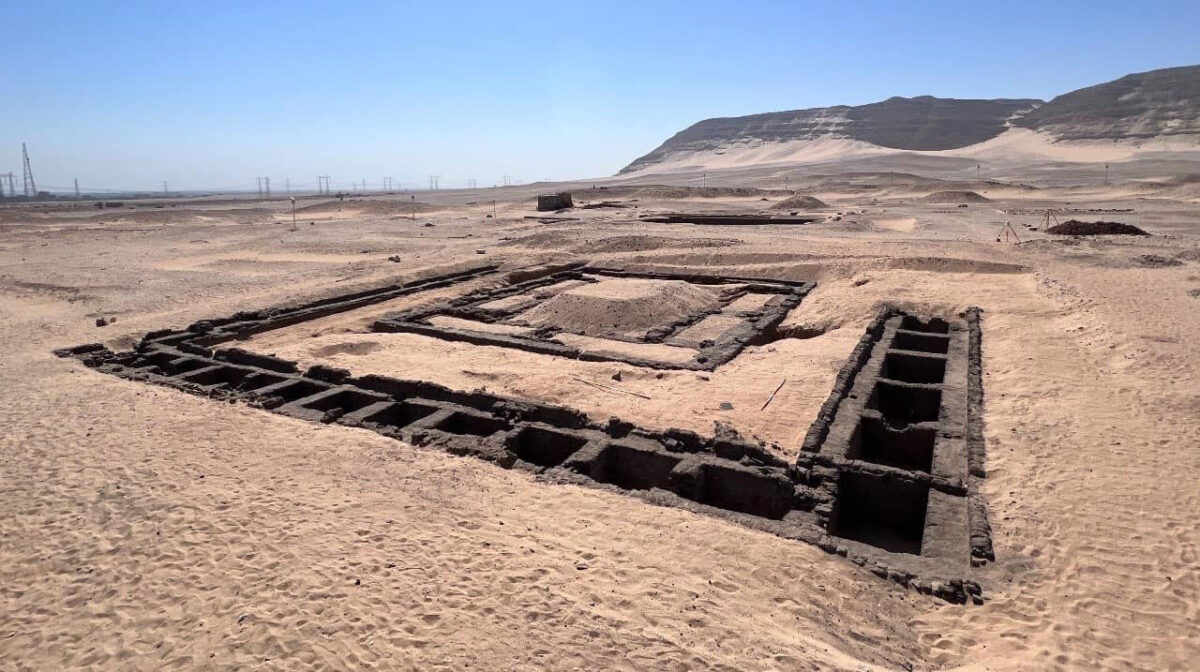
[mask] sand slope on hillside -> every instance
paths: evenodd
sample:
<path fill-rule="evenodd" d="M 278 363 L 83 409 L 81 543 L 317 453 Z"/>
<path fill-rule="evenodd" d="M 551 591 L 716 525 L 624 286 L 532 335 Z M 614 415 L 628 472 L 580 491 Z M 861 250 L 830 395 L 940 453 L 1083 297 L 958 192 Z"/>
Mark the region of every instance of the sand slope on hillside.
<path fill-rule="evenodd" d="M 891 149 L 856 140 L 833 137 L 788 141 L 744 141 L 725 144 L 714 150 L 668 153 L 660 163 L 650 164 L 628 175 L 664 174 L 678 171 L 731 169 L 762 165 L 813 164 L 860 157 L 905 154 L 917 156 L 977 159 L 1000 162 L 1015 161 L 1116 162 L 1163 155 L 1190 161 L 1200 160 L 1200 136 L 1178 136 L 1122 141 L 1058 141 L 1048 134 L 1027 129 L 1011 128 L 995 138 L 959 149 L 931 151 L 911 151 Z"/>

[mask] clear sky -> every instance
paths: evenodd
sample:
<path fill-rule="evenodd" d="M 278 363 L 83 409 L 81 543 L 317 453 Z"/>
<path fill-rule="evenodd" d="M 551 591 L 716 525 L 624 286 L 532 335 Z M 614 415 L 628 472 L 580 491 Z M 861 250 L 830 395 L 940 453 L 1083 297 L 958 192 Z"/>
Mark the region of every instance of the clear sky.
<path fill-rule="evenodd" d="M 434 173 L 443 188 L 512 180 L 568 179 L 612 174 L 680 129 L 704 118 L 839 104 L 862 104 L 897 95 L 1046 98 L 1138 71 L 1200 63 L 1200 2 L 1013 1 L 1001 3 L 941 2 L 598 2 L 286 2 L 72 2 L 0 0 L 5 64 L 0 74 L 0 171 L 20 174 L 20 142 L 27 141 L 40 188 L 67 189 L 76 176 L 85 189 L 159 189 L 166 179 L 172 189 L 254 188 L 256 176 L 269 175 L 276 191 L 288 179 L 311 188 L 317 174 L 329 174 L 335 187 L 365 178 L 373 189 L 388 175 L 398 184 L 426 185 Z"/>

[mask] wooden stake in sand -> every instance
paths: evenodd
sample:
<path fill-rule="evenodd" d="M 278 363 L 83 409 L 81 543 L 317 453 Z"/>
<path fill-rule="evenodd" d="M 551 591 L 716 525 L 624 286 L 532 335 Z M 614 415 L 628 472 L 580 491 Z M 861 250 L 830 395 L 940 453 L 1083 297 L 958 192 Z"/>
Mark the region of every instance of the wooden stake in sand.
<path fill-rule="evenodd" d="M 760 409 L 760 411 L 765 409 L 773 400 L 777 394 L 787 381 L 785 377 L 772 393 Z"/>
<path fill-rule="evenodd" d="M 650 400 L 651 397 L 638 393 L 611 386 L 595 383 L 572 375 L 572 378 L 587 385 L 603 389 L 622 393 L 638 397 L 643 399 Z"/>

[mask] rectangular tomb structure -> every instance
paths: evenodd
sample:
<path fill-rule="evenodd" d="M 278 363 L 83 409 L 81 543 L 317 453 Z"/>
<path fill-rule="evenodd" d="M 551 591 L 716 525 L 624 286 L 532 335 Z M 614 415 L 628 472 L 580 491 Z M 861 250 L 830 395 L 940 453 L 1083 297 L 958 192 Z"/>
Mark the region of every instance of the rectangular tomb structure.
<path fill-rule="evenodd" d="M 372 324 L 373 331 L 410 333 L 476 344 L 520 349 L 536 353 L 593 361 L 618 361 L 649 368 L 711 370 L 735 358 L 745 347 L 768 338 L 791 310 L 798 306 L 812 288 L 813 283 L 688 274 L 635 273 L 616 269 L 576 267 L 503 287 L 483 290 L 439 304 L 389 315 Z"/>
<path fill-rule="evenodd" d="M 301 371 L 295 362 L 225 346 L 231 340 L 491 272 L 476 270 L 292 306 L 200 321 L 183 330 L 152 331 L 129 352 L 114 352 L 96 343 L 55 351 L 101 372 L 220 400 L 239 401 L 300 420 L 345 425 L 543 475 L 544 479 L 612 490 L 650 502 L 715 516 L 845 555 L 875 574 L 957 602 L 982 599 L 978 584 L 964 576 L 970 565 L 991 560 L 990 530 L 976 481 L 982 477 L 981 383 L 979 311 L 951 319 L 922 319 L 895 311 L 884 312 L 870 325 L 844 367 L 795 464 L 788 464 L 766 448 L 737 436 L 705 437 L 681 430 L 652 431 L 615 419 L 599 424 L 576 410 L 474 391 L 462 392 L 427 382 L 352 374 L 320 365 Z M 719 288 L 724 307 L 757 286 L 771 296 L 761 311 L 737 307 L 752 320 L 777 320 L 809 290 L 810 284 L 686 275 L 685 282 Z M 514 291 L 471 294 L 449 307 L 466 309 L 498 299 L 586 277 L 552 272 L 509 287 Z M 703 318 L 690 315 L 671 328 L 678 330 Z M 645 277 L 613 272 L 618 277 Z"/>

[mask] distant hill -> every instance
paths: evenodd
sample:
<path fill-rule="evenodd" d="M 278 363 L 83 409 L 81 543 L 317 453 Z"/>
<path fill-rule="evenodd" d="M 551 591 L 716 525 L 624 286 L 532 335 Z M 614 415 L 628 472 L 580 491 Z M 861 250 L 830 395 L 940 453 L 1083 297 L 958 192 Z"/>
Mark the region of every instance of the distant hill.
<path fill-rule="evenodd" d="M 795 161 L 810 158 L 829 159 L 856 153 L 907 151 L 913 152 L 965 150 L 992 140 L 986 147 L 1002 152 L 1017 145 L 1007 142 L 1012 134 L 1037 132 L 1021 137 L 1024 146 L 1078 140 L 1132 140 L 1192 135 L 1200 143 L 1200 65 L 1137 74 L 1062 95 L 1047 103 L 1036 99 L 951 99 L 923 96 L 912 98 L 893 97 L 881 102 L 858 106 L 840 106 L 708 119 L 682 130 L 619 172 L 628 173 L 665 165 L 687 167 L 733 165 Z"/>

